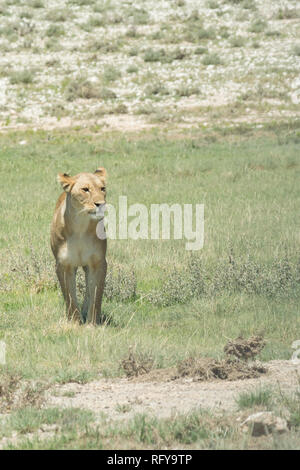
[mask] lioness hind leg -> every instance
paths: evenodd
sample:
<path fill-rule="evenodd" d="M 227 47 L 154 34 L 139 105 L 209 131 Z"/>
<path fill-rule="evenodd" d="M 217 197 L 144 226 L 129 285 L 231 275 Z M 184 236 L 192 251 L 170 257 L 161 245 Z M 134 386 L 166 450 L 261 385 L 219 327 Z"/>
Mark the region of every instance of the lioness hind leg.
<path fill-rule="evenodd" d="M 76 295 L 76 269 L 71 267 L 66 268 L 63 266 L 58 264 L 56 267 L 56 271 L 60 284 L 62 291 L 66 304 L 66 310 L 67 318 L 74 321 L 81 322 L 81 317 Z"/>

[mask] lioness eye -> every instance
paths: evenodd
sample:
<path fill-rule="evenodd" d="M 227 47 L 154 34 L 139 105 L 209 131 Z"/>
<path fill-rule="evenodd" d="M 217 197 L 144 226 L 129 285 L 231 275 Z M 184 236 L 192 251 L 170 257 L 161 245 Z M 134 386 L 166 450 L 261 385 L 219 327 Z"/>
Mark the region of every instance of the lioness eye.
<path fill-rule="evenodd" d="M 105 187 L 101 187 L 101 191 L 104 192 L 105 192 L 106 188 Z"/>
<path fill-rule="evenodd" d="M 84 190 L 82 191 L 89 192 L 89 188 L 86 187 L 81 189 Z"/>

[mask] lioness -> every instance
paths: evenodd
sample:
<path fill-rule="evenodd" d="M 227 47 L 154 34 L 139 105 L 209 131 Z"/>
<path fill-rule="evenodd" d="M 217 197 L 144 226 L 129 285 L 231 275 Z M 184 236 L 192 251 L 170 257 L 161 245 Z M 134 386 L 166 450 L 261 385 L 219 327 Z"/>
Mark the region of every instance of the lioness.
<path fill-rule="evenodd" d="M 56 260 L 56 271 L 66 304 L 67 317 L 80 322 L 99 323 L 101 312 L 101 304 L 107 267 L 106 258 L 106 240 L 97 238 L 96 227 L 99 221 L 103 220 L 104 214 L 104 206 L 106 198 L 106 170 L 100 166 L 94 173 L 80 173 L 73 177 L 66 174 L 59 174 L 58 179 L 64 190 L 57 202 L 51 227 L 51 247 Z M 85 271 L 86 289 L 83 305 L 80 312 L 76 295 L 76 270 L 81 265 Z"/>

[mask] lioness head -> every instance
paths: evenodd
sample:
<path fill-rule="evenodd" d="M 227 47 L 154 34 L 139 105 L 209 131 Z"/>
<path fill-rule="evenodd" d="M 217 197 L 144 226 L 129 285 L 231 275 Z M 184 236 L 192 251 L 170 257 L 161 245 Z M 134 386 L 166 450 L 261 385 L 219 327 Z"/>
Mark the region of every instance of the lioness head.
<path fill-rule="evenodd" d="M 70 199 L 71 204 L 73 208 L 77 209 L 78 212 L 87 214 L 93 220 L 99 220 L 103 219 L 104 215 L 106 196 L 106 171 L 103 167 L 99 167 L 94 173 L 80 173 L 74 176 L 70 176 L 66 173 L 58 175 L 58 180 Z"/>

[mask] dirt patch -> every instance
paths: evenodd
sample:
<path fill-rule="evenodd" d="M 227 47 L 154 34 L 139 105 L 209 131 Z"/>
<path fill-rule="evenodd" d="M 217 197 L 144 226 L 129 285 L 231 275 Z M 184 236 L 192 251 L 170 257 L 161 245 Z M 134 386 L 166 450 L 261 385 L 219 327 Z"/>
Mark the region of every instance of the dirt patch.
<path fill-rule="evenodd" d="M 239 380 L 252 378 L 256 378 L 267 372 L 267 368 L 258 363 L 248 363 L 248 359 L 254 359 L 262 350 L 266 343 L 261 335 L 256 335 L 246 339 L 240 336 L 234 340 L 230 340 L 224 347 L 224 351 L 226 355 L 225 359 L 217 360 L 210 358 L 198 358 L 190 357 L 180 362 L 177 367 L 177 374 L 175 378 L 188 376 L 200 381 L 219 380 Z"/>
<path fill-rule="evenodd" d="M 200 381 L 220 380 L 240 380 L 259 377 L 262 374 L 267 372 L 267 368 L 259 364 L 249 364 L 242 361 L 229 358 L 219 361 L 209 358 L 189 358 L 179 363 L 177 368 L 178 374 L 175 378 L 184 377 L 188 376 Z"/>
<path fill-rule="evenodd" d="M 128 358 L 123 359 L 120 364 L 120 368 L 123 369 L 127 377 L 136 377 L 144 374 L 148 374 L 153 367 L 153 361 L 152 357 L 142 354 L 138 354 L 130 350 Z"/>
<path fill-rule="evenodd" d="M 251 336 L 250 338 L 246 339 L 240 336 L 234 340 L 230 340 L 224 347 L 224 351 L 227 356 L 233 356 L 239 359 L 244 360 L 252 359 L 260 353 L 264 347 L 266 343 L 261 335 Z"/>
<path fill-rule="evenodd" d="M 236 409 L 236 399 L 241 392 L 255 390 L 260 387 L 271 387 L 275 392 L 280 390 L 284 393 L 292 393 L 299 388 L 300 363 L 294 365 L 292 361 L 277 360 L 264 363 L 267 372 L 256 377 L 245 379 L 200 381 L 188 376 L 180 377 L 174 380 L 176 373 L 176 368 L 153 370 L 146 374 L 131 378 L 101 379 L 85 384 L 70 383 L 63 385 L 57 385 L 46 392 L 46 401 L 44 406 L 67 407 L 78 407 L 92 410 L 97 413 L 104 413 L 111 419 L 127 419 L 138 413 L 146 413 L 155 415 L 159 417 L 168 417 L 177 412 L 184 413 L 194 408 L 212 409 L 216 411 L 230 411 Z M 72 397 L 65 396 L 72 391 Z"/>
<path fill-rule="evenodd" d="M 4 374 L 0 379 L 0 411 L 6 411 L 10 409 L 13 405 L 15 399 L 15 395 L 20 381 L 20 377 L 8 374 Z"/>
<path fill-rule="evenodd" d="M 23 381 L 20 376 L 5 374 L 0 377 L 0 412 L 7 412 L 27 406 L 36 407 L 42 406 L 44 399 L 44 393 L 47 388 L 49 388 L 49 385 L 37 382 Z"/>

